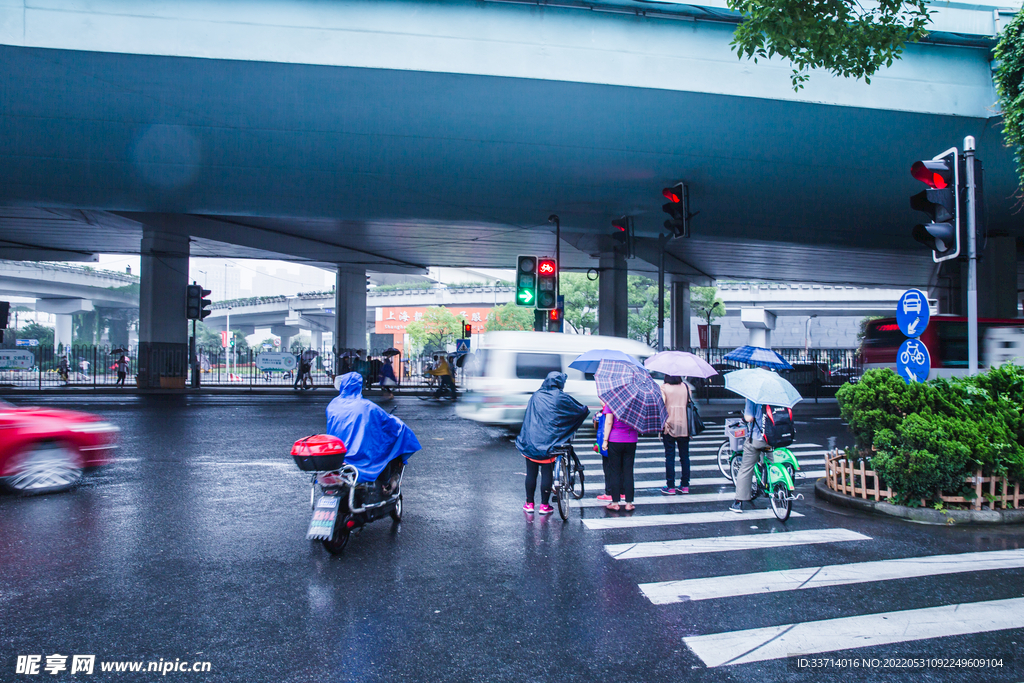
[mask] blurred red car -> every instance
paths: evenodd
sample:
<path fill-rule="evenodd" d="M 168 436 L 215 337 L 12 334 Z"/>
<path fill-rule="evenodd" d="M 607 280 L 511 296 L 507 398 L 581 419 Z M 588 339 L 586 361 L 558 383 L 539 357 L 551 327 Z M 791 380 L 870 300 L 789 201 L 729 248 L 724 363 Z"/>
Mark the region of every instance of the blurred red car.
<path fill-rule="evenodd" d="M 111 462 L 119 428 L 95 415 L 79 412 L 33 407 L 18 407 L 0 400 L 0 481 L 7 489 L 24 494 L 47 493 L 67 489 L 79 481 L 85 469 L 101 466 Z"/>

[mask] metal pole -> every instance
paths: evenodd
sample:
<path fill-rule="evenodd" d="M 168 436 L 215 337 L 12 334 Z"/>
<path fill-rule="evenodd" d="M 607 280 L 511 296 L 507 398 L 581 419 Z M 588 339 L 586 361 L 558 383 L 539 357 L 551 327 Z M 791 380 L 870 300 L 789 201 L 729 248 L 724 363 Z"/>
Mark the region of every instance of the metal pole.
<path fill-rule="evenodd" d="M 969 375 L 974 375 L 978 373 L 978 324 L 976 226 L 977 213 L 976 208 L 976 184 L 974 163 L 975 147 L 975 139 L 972 135 L 964 138 L 964 152 L 966 171 L 968 256 L 969 263 L 968 276 L 968 367 Z"/>
<path fill-rule="evenodd" d="M 665 235 L 659 235 L 659 259 L 658 282 L 658 317 L 657 348 L 659 352 L 664 351 L 664 313 L 665 291 L 665 247 L 669 237 Z"/>
<path fill-rule="evenodd" d="M 225 350 L 226 371 L 228 375 L 228 380 L 230 383 L 231 365 L 231 348 L 232 337 L 230 327 L 230 312 L 231 308 L 229 306 L 226 316 L 226 322 L 227 336 Z"/>

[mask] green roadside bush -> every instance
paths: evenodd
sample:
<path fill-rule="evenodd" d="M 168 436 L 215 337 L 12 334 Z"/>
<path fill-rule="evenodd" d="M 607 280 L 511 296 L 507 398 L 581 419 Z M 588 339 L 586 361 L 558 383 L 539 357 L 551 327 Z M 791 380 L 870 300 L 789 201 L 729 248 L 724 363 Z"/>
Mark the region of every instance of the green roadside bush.
<path fill-rule="evenodd" d="M 1010 363 L 976 376 L 934 380 L 908 385 L 890 369 L 867 371 L 859 383 L 843 386 L 837 394 L 841 414 L 854 434 L 859 456 L 869 458 L 871 466 L 896 493 L 900 502 L 933 498 L 940 492 L 955 494 L 966 490 L 964 479 L 981 467 L 985 475 L 1005 476 L 1024 482 L 1024 369 Z"/>

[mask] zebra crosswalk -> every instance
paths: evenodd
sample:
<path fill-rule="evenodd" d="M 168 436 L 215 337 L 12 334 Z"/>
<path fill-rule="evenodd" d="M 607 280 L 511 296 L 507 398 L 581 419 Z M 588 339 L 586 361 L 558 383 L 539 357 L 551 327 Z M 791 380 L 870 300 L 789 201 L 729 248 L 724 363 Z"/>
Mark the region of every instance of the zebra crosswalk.
<path fill-rule="evenodd" d="M 626 572 L 656 563 L 661 580 L 636 583 L 641 595 L 659 609 L 695 609 L 698 603 L 711 604 L 713 613 L 736 614 L 729 601 L 751 596 L 772 595 L 778 600 L 812 591 L 867 584 L 888 592 L 887 582 L 943 578 L 948 582 L 964 576 L 965 585 L 975 585 L 977 573 L 1024 570 L 1024 548 L 872 559 L 871 554 L 881 541 L 867 534 L 827 523 L 798 505 L 786 526 L 765 521 L 775 519 L 771 510 L 763 507 L 737 515 L 724 508 L 735 492 L 727 479 L 710 475 L 717 470 L 717 451 L 723 440 L 721 430 L 690 440 L 691 494 L 671 496 L 643 495 L 644 490 L 664 486 L 664 479 L 636 481 L 635 513 L 596 515 L 590 509 L 606 504 L 591 497 L 602 484 L 601 459 L 593 456 L 583 459 L 589 496 L 577 503 L 588 533 L 613 535 L 602 546 L 604 553 Z M 777 612 L 788 617 L 764 627 L 724 630 L 712 623 L 681 640 L 709 669 L 863 648 L 1024 628 L 1024 597 L 967 601 L 955 590 L 939 592 L 937 600 L 948 604 L 922 607 L 886 601 L 891 611 L 872 611 L 870 602 L 852 601 L 846 615 L 823 619 L 794 620 L 790 609 Z M 641 477 L 664 474 L 664 453 L 657 438 L 640 437 L 634 473 Z M 790 446 L 803 467 L 805 479 L 825 475 L 821 468 L 825 454 L 820 444 L 808 442 Z M 828 557 L 859 557 L 860 561 L 802 566 L 799 557 L 817 557 L 833 546 L 837 551 Z M 820 550 L 795 554 L 781 567 L 775 559 L 780 548 L 818 546 Z M 698 557 L 717 558 L 708 565 L 716 575 L 693 575 Z M 583 432 L 578 437 L 577 451 L 586 456 L 594 439 Z M 680 577 L 665 576 L 665 567 L 679 566 Z M 753 561 L 771 570 L 743 572 Z M 732 563 L 741 571 L 721 572 Z"/>

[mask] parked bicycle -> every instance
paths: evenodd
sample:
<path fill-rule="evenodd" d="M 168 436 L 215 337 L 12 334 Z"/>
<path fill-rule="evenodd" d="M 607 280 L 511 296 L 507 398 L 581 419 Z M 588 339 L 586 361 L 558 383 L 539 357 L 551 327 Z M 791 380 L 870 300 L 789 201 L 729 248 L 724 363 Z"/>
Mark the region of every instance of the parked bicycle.
<path fill-rule="evenodd" d="M 556 463 L 557 474 L 551 495 L 555 498 L 559 513 L 564 522 L 569 518 L 570 507 L 569 503 L 570 497 L 575 500 L 581 499 L 585 494 L 584 479 L 584 467 L 575 452 L 570 442 L 554 448 L 551 453 L 558 456 Z"/>

